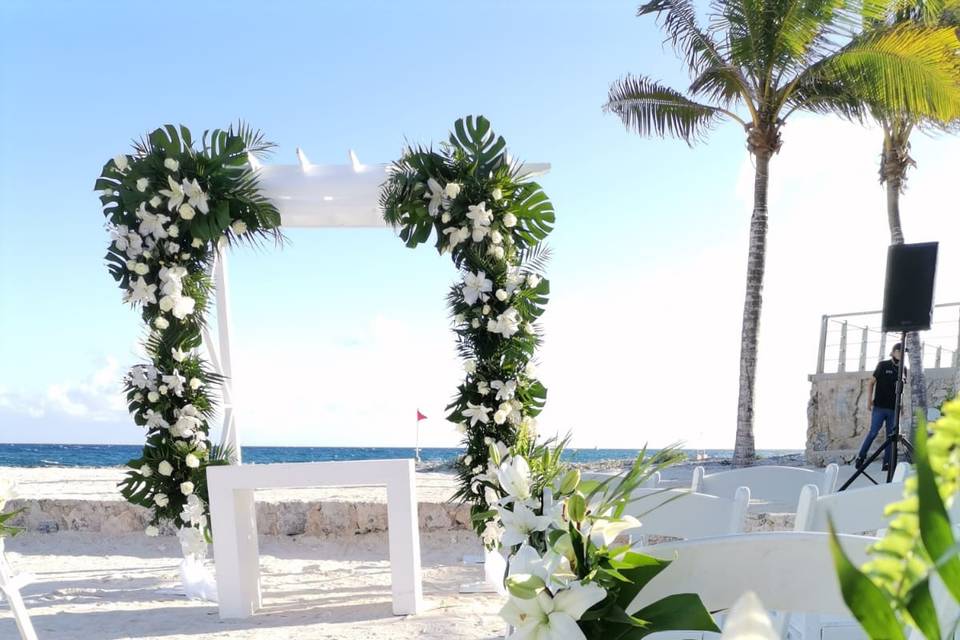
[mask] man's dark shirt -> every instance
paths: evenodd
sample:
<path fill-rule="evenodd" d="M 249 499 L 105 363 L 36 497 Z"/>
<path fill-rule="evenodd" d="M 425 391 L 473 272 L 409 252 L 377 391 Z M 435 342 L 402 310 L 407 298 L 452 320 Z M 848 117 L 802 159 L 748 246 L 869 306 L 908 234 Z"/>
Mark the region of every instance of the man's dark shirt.
<path fill-rule="evenodd" d="M 896 384 L 899 364 L 890 359 L 880 362 L 875 369 L 873 376 L 876 381 L 873 403 L 875 407 L 894 410 L 895 406 Z M 904 367 L 904 375 L 906 375 L 906 367 Z"/>

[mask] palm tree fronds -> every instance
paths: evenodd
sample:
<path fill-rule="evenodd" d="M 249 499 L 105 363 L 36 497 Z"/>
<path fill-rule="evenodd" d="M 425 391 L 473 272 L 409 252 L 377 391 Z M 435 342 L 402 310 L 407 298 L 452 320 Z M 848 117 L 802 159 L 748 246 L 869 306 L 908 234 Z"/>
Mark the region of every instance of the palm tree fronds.
<path fill-rule="evenodd" d="M 729 66 L 711 66 L 702 71 L 693 81 L 687 90 L 691 95 L 703 96 L 727 107 L 731 106 L 741 99 L 746 88 L 743 83 L 740 75 Z"/>
<path fill-rule="evenodd" d="M 852 99 L 863 100 L 874 112 L 904 115 L 911 118 L 948 122 L 960 117 L 960 41 L 954 27 L 926 28 L 907 24 L 869 33 L 856 39 L 837 53 L 810 67 L 798 79 L 799 83 L 808 87 L 837 85 L 843 87 Z"/>
<path fill-rule="evenodd" d="M 680 138 L 689 144 L 700 140 L 717 120 L 728 113 L 716 107 L 692 101 L 675 90 L 642 76 L 628 75 L 612 83 L 604 109 L 618 116 L 627 128 L 645 136 L 672 136 Z"/>
<path fill-rule="evenodd" d="M 690 68 L 698 72 L 708 67 L 728 66 L 728 61 L 724 59 L 719 46 L 708 33 L 698 26 L 693 3 L 688 0 L 651 0 L 638 9 L 637 16 L 656 14 L 667 37 L 676 51 L 683 57 Z"/>

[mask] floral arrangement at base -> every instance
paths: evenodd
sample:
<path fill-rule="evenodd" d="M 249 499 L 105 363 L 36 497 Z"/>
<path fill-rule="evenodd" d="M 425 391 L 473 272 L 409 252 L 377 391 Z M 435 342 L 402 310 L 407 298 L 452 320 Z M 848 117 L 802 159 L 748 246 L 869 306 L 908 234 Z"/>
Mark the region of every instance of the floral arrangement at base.
<path fill-rule="evenodd" d="M 472 504 L 474 517 L 490 510 L 480 479 L 496 471 L 487 455 L 491 444 L 506 450 L 522 439 L 536 439 L 536 418 L 546 401 L 546 390 L 537 378 L 533 356 L 542 339 L 536 323 L 543 313 L 549 292 L 549 283 L 542 275 L 549 254 L 540 243 L 552 229 L 554 209 L 539 185 L 525 177 L 521 166 L 509 159 L 505 140 L 494 133 L 488 120 L 480 116 L 457 119 L 448 141 L 438 148 L 410 148 L 391 167 L 390 177 L 382 189 L 380 202 L 386 221 L 399 229 L 399 235 L 411 249 L 435 237 L 435 247 L 440 254 L 449 254 L 462 279 L 447 294 L 453 325 L 466 376 L 448 410 L 448 418 L 463 432 L 465 453 L 456 462 L 461 485 L 457 497 Z M 475 517 L 477 531 L 482 533 L 487 523 Z"/>
<path fill-rule="evenodd" d="M 126 499 L 153 511 L 147 535 L 157 535 L 162 520 L 175 524 L 185 555 L 202 555 L 210 538 L 205 470 L 208 466 L 228 463 L 230 452 L 219 451 L 209 443 L 209 421 L 215 412 L 215 391 L 221 380 L 208 366 L 200 351 L 205 315 L 212 291 L 210 273 L 216 253 L 231 245 L 281 239 L 278 209 L 259 192 L 257 175 L 250 165 L 248 155 L 262 156 L 273 147 L 261 135 L 242 124 L 227 130 L 205 131 L 198 149 L 187 127 L 166 125 L 135 144 L 133 154 L 120 154 L 106 163 L 96 183 L 111 239 L 106 258 L 109 271 L 123 292 L 123 301 L 138 309 L 146 326 L 144 345 L 149 362 L 133 366 L 125 378 L 126 399 L 134 422 L 145 429 L 146 444 L 140 457 L 129 462 L 130 470 L 119 488 Z"/>
<path fill-rule="evenodd" d="M 649 458 L 643 452 L 627 473 L 602 482 L 582 480 L 579 470 L 566 470 L 559 460 L 565 443 L 555 446 L 529 445 L 526 456 L 515 453 L 504 455 L 495 447 L 491 447 L 490 458 L 497 466 L 497 474 L 482 481 L 492 507 L 485 534 L 510 552 L 506 582 L 510 598 L 500 613 L 513 630 L 508 638 L 520 639 L 533 638 L 565 640 L 621 638 L 635 640 L 656 632 L 672 630 L 711 631 L 719 630 L 697 594 L 675 594 L 636 611 L 632 604 L 643 587 L 671 563 L 637 552 L 621 536 L 642 526 L 636 518 L 623 514 L 628 504 L 635 500 L 633 492 L 656 472 L 676 462 L 680 457 L 674 449 L 667 449 Z"/>

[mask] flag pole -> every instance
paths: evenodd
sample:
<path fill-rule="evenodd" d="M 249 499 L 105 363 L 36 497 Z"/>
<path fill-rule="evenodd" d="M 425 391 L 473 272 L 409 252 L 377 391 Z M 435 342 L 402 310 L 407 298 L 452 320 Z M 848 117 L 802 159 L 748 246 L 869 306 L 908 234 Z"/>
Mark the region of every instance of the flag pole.
<path fill-rule="evenodd" d="M 419 425 L 420 421 L 419 412 L 418 410 L 418 414 L 415 427 L 415 457 L 416 463 L 420 463 L 419 444 Z"/>

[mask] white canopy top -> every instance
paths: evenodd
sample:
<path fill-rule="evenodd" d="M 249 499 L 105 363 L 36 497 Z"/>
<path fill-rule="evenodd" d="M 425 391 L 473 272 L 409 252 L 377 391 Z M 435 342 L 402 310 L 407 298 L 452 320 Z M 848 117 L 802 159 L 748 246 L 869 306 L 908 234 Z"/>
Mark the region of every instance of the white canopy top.
<path fill-rule="evenodd" d="M 261 191 L 276 204 L 281 215 L 281 225 L 286 227 L 387 227 L 378 204 L 380 188 L 387 181 L 387 164 L 363 165 L 352 150 L 349 155 L 352 164 L 336 165 L 312 165 L 302 151 L 297 149 L 299 165 L 261 165 L 251 157 L 251 164 L 259 170 Z M 551 165 L 544 163 L 523 164 L 520 174 L 531 177 L 542 175 L 549 171 Z"/>

